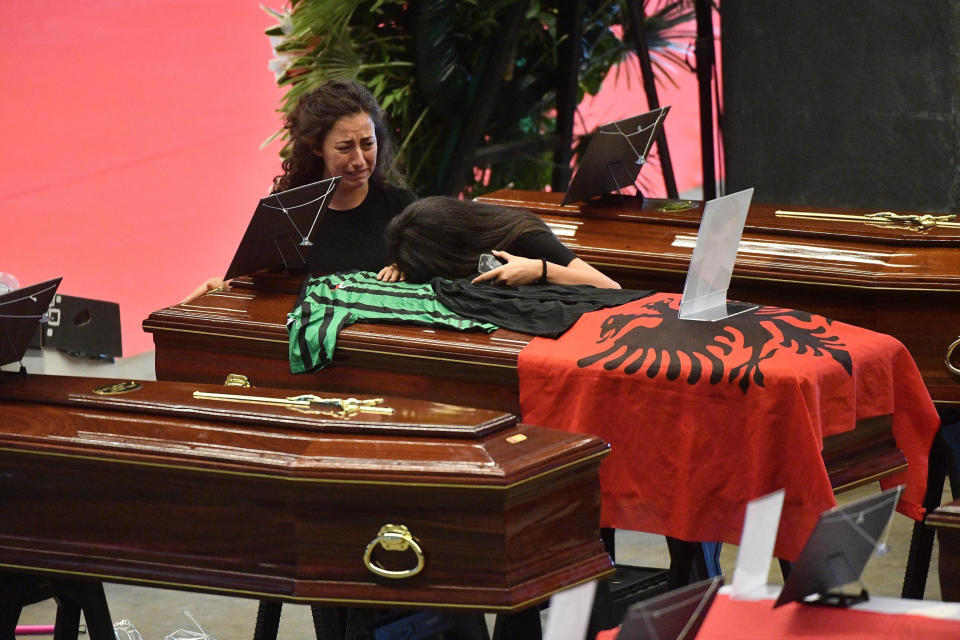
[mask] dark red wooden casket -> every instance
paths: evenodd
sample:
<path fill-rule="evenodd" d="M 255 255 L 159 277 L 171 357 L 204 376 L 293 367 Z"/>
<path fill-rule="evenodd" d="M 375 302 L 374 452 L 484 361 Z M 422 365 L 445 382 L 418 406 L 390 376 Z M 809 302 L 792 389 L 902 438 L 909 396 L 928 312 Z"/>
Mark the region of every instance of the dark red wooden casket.
<path fill-rule="evenodd" d="M 899 213 L 803 206 L 792 207 L 753 203 L 750 207 L 731 282 L 729 298 L 808 311 L 897 337 L 911 352 L 935 401 L 956 399 L 960 390 L 960 216 L 933 217 L 904 211 Z M 543 217 L 571 250 L 628 288 L 681 292 L 703 209 L 703 202 L 653 199 L 561 206 L 562 193 L 501 190 L 478 199 L 503 206 L 528 209 Z"/>
<path fill-rule="evenodd" d="M 752 204 L 729 291 L 732 298 L 810 311 L 898 337 L 910 350 L 935 401 L 943 405 L 960 399 L 960 227 L 956 222 L 903 223 L 864 218 L 865 211 L 826 210 L 791 212 L 794 208 Z M 284 321 L 299 288 L 301 278 L 265 275 L 235 280 L 226 288 L 189 303 L 155 311 L 144 322 L 144 329 L 154 335 L 158 379 L 220 382 L 230 373 L 246 373 L 255 383 L 308 389 L 317 387 L 349 393 L 386 391 L 400 395 L 513 412 L 518 412 L 517 357 L 532 337 L 503 329 L 487 335 L 396 325 L 353 324 L 340 332 L 332 367 L 310 374 L 290 375 Z M 566 245 L 628 288 L 681 291 L 702 210 L 702 203 L 648 199 L 641 204 L 628 200 L 620 204 L 559 205 L 562 194 L 500 190 L 480 200 L 533 210 L 547 221 Z M 825 439 L 824 455 L 834 486 L 841 489 L 903 466 L 891 436 L 889 418 L 858 426 L 854 433 Z"/>
<path fill-rule="evenodd" d="M 731 298 L 804 310 L 891 335 L 902 341 L 915 359 L 935 402 L 960 397 L 960 221 L 894 222 L 862 217 L 867 211 L 752 205 L 750 209 L 730 289 Z M 314 386 L 357 392 L 389 388 L 395 394 L 516 412 L 517 354 L 531 337 L 502 330 L 488 336 L 387 325 L 355 325 L 342 330 L 332 369 L 307 376 L 289 375 L 284 322 L 300 283 L 299 278 L 238 278 L 229 287 L 188 304 L 157 310 L 144 321 L 144 329 L 154 335 L 158 379 L 220 381 L 230 372 L 246 373 L 261 384 L 307 388 Z M 483 196 L 480 200 L 534 211 L 548 222 L 562 240 L 578 254 L 628 288 L 681 292 L 702 210 L 702 202 L 651 200 L 560 207 L 562 194 L 504 190 Z"/>
<path fill-rule="evenodd" d="M 190 383 L 139 383 L 139 389 L 104 395 L 94 390 L 115 381 L 50 376 L 10 378 L 0 390 L 0 568 L 297 602 L 430 606 L 512 611 L 531 605 L 568 586 L 612 574 L 612 564 L 600 541 L 598 467 L 608 448 L 600 439 L 520 424 L 511 414 L 394 397 L 383 398 L 393 414 L 323 415 L 281 406 L 194 398 L 194 391 L 283 398 L 295 392 L 269 388 L 241 389 Z"/>
<path fill-rule="evenodd" d="M 943 601 L 960 602 L 960 500 L 955 500 L 950 503 L 942 505 L 928 515 L 924 523 L 935 529 L 939 542 L 939 577 Z"/>

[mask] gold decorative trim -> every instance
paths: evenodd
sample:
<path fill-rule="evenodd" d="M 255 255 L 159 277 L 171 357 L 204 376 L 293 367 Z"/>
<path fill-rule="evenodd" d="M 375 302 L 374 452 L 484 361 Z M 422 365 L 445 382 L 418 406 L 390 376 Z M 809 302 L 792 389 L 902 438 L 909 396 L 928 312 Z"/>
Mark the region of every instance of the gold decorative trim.
<path fill-rule="evenodd" d="M 408 482 L 379 480 L 354 480 L 330 478 L 313 478 L 282 476 L 271 474 L 208 468 L 112 458 L 101 456 L 92 456 L 6 447 L 0 447 L 0 453 L 4 452 L 83 460 L 157 468 L 168 469 L 280 481 L 328 484 L 370 486 L 388 486 L 442 488 L 481 490 L 509 490 L 585 463 L 608 454 L 610 449 L 600 451 L 507 485 L 453 483 Z"/>
<path fill-rule="evenodd" d="M 685 200 L 678 200 L 665 203 L 656 208 L 656 211 L 666 213 L 691 210 L 699 207 L 701 203 L 699 201 Z M 656 216 L 651 216 L 651 220 L 656 220 Z"/>
<path fill-rule="evenodd" d="M 816 212 L 809 212 L 782 210 L 775 210 L 775 217 L 782 217 L 813 220 L 822 219 L 840 221 L 846 221 L 888 226 L 907 226 L 915 230 L 922 231 L 938 226 L 953 227 L 960 227 L 960 223 L 953 222 L 958 217 L 953 214 L 942 215 L 922 214 L 899 214 L 888 211 L 881 211 L 868 214 L 851 214 Z"/>
<path fill-rule="evenodd" d="M 225 386 L 247 388 L 251 388 L 251 384 L 248 377 L 242 374 L 231 373 L 227 375 L 223 385 Z"/>
<path fill-rule="evenodd" d="M 334 351 L 344 351 L 385 355 L 402 358 L 413 358 L 491 367 L 511 369 L 516 370 L 518 366 L 505 364 L 481 362 L 471 360 L 412 354 L 405 354 L 380 350 L 364 349 L 353 347 L 343 347 L 338 345 Z M 142 329 L 146 330 L 151 329 L 155 332 L 171 332 L 213 336 L 234 339 L 242 339 L 276 343 L 288 344 L 288 340 L 280 340 L 202 331 L 170 328 L 152 326 L 144 324 Z"/>
<path fill-rule="evenodd" d="M 284 408 L 306 414 L 321 415 L 343 419 L 348 419 L 363 412 L 387 415 L 392 415 L 395 411 L 392 407 L 382 406 L 383 398 L 376 398 L 361 400 L 351 397 L 347 398 L 321 397 L 314 394 L 303 394 L 296 396 L 274 397 L 206 392 L 195 390 L 192 395 L 194 399 L 264 405 Z"/>
<path fill-rule="evenodd" d="M 352 347 L 338 347 L 335 349 L 339 350 L 363 353 L 371 353 L 390 356 L 415 358 L 473 365 L 486 366 L 511 369 L 517 370 L 517 365 L 480 362 L 470 360 L 411 354 L 401 354 L 393 352 L 379 350 L 363 349 Z"/>
<path fill-rule="evenodd" d="M 861 486 L 907 470 L 908 464 L 905 462 L 897 467 L 874 474 L 865 478 L 856 480 L 839 486 L 833 489 L 833 493 L 835 494 Z"/>
<path fill-rule="evenodd" d="M 603 579 L 614 575 L 614 567 L 592 575 L 577 582 L 561 587 L 511 606 L 501 605 L 459 604 L 446 601 L 417 601 L 358 599 L 348 598 L 322 598 L 291 595 L 195 584 L 184 582 L 176 582 L 101 573 L 63 570 L 0 562 L 1 568 L 50 574 L 75 576 L 104 581 L 139 584 L 185 591 L 201 591 L 209 593 L 228 594 L 261 599 L 279 599 L 285 602 L 302 603 L 337 603 L 359 605 L 377 605 L 450 608 L 498 612 L 516 612 L 546 599 L 556 593 L 595 580 Z"/>
<path fill-rule="evenodd" d="M 93 393 L 99 395 L 117 395 L 132 392 L 142 388 L 142 385 L 138 382 L 131 380 L 119 382 L 99 386 L 93 389 Z"/>
<path fill-rule="evenodd" d="M 213 336 L 235 339 L 241 339 L 284 344 L 288 344 L 289 340 L 282 340 L 232 334 L 227 334 L 205 331 L 159 327 L 154 325 L 150 325 L 145 322 L 141 325 L 144 331 L 153 330 L 154 332 L 161 331 Z"/>

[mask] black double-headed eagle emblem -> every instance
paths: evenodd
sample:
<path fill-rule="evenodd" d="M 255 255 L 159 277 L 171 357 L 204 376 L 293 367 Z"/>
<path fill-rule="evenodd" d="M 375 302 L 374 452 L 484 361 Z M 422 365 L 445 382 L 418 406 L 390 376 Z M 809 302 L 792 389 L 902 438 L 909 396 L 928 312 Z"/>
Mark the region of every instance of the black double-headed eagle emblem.
<path fill-rule="evenodd" d="M 582 368 L 599 364 L 608 370 L 622 369 L 626 374 L 644 373 L 651 378 L 662 376 L 671 381 L 678 379 L 686 368 L 686 383 L 693 385 L 706 376 L 710 384 L 736 383 L 745 394 L 752 384 L 764 387 L 763 363 L 783 349 L 798 354 L 832 358 L 852 375 L 852 360 L 844 344 L 831 328 L 833 321 L 807 312 L 764 306 L 715 322 L 681 320 L 669 299 L 657 299 L 640 305 L 640 309 L 632 313 L 614 313 L 602 321 L 598 343 L 603 349 L 579 359 L 576 364 Z"/>

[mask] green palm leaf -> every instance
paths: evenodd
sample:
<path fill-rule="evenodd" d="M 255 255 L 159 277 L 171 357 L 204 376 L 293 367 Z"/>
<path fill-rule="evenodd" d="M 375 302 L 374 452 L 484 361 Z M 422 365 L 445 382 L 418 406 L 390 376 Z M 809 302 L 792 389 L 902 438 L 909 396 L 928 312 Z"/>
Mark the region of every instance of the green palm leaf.
<path fill-rule="evenodd" d="M 286 88 L 281 110 L 291 110 L 301 96 L 331 78 L 353 78 L 369 87 L 382 106 L 396 134 L 399 161 L 406 169 L 409 182 L 422 196 L 437 192 L 453 151 L 457 146 L 487 61 L 501 44 L 502 17 L 521 0 L 296 0 L 290 11 L 291 28 L 277 51 L 296 60 L 277 81 Z M 566 35 L 555 32 L 561 0 L 529 0 L 516 49 L 509 52 L 510 63 L 482 135 L 487 145 L 542 140 L 554 130 L 555 79 L 558 73 L 557 47 Z M 632 45 L 619 39 L 610 28 L 624 22 L 621 0 L 587 0 L 580 47 L 579 84 L 581 95 L 595 93 L 611 68 L 633 54 Z M 655 69 L 663 79 L 685 67 L 683 40 L 689 39 L 692 10 L 687 0 L 663 0 L 650 12 L 644 26 Z M 550 182 L 552 153 L 526 144 L 525 151 L 475 162 L 491 170 L 489 181 L 469 175 L 462 188 L 468 195 L 509 185 L 537 189 Z M 273 26 L 267 33 L 277 37 L 283 31 Z M 285 13 L 267 10 L 281 22 Z"/>

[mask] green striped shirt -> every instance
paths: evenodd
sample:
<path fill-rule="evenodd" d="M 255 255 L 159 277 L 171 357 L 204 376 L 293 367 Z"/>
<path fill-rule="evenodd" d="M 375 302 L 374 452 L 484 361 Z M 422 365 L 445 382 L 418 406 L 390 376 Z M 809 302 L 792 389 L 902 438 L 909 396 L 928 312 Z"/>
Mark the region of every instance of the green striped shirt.
<path fill-rule="evenodd" d="M 490 332 L 498 328 L 494 325 L 459 316 L 438 301 L 430 284 L 391 283 L 378 281 L 374 272 L 357 271 L 310 278 L 305 283 L 303 293 L 295 308 L 288 314 L 289 354 L 292 373 L 300 373 L 322 368 L 331 362 L 338 332 L 343 328 L 356 322 L 407 323 L 433 327 Z"/>

